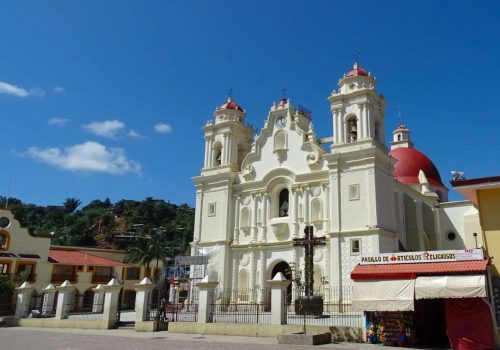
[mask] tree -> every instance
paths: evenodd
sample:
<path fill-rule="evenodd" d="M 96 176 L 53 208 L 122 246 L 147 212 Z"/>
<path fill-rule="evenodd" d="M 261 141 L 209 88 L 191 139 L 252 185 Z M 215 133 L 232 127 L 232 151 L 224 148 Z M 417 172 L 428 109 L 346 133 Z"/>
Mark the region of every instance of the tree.
<path fill-rule="evenodd" d="M 65 200 L 63 204 L 66 210 L 70 213 L 72 213 L 80 206 L 81 202 L 79 199 L 72 197 L 70 197 Z"/>
<path fill-rule="evenodd" d="M 150 264 L 154 261 L 156 261 L 156 271 L 158 270 L 159 262 L 162 261 L 164 266 L 166 266 L 167 259 L 171 257 L 176 253 L 177 253 L 178 247 L 174 247 L 169 244 L 164 233 L 161 229 L 156 229 L 148 235 L 142 234 L 137 235 L 135 239 L 136 245 L 127 249 L 124 261 L 131 263 L 137 263 L 141 265 L 145 265 L 149 270 Z M 157 276 L 153 277 L 156 279 Z"/>
<path fill-rule="evenodd" d="M 11 297 L 14 290 L 15 286 L 14 282 L 6 275 L 0 274 L 0 302 L 6 300 Z"/>

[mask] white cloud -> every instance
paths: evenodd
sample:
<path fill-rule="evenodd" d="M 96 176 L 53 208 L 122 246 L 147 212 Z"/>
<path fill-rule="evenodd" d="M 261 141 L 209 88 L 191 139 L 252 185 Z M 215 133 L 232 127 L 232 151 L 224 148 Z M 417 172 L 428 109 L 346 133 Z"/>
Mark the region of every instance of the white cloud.
<path fill-rule="evenodd" d="M 48 123 L 49 125 L 64 126 L 69 122 L 69 119 L 63 118 L 53 117 L 55 118 L 51 118 Z"/>
<path fill-rule="evenodd" d="M 116 120 L 106 120 L 102 122 L 93 122 L 82 126 L 88 132 L 100 136 L 110 138 L 115 138 L 120 131 L 126 126 L 122 121 Z"/>
<path fill-rule="evenodd" d="M 172 132 L 172 129 L 170 125 L 168 124 L 163 123 L 159 123 L 154 126 L 154 130 L 159 133 L 162 133 L 167 134 Z"/>
<path fill-rule="evenodd" d="M 42 90 L 37 88 L 31 89 L 26 89 L 19 87 L 15 85 L 0 81 L 0 94 L 4 94 L 18 97 L 39 96 L 44 96 L 45 92 Z"/>
<path fill-rule="evenodd" d="M 133 139 L 142 139 L 146 137 L 140 134 L 134 130 L 129 130 L 127 133 L 128 136 Z"/>
<path fill-rule="evenodd" d="M 58 86 L 56 87 L 54 87 L 53 90 L 55 93 L 62 94 L 66 92 L 65 88 Z"/>
<path fill-rule="evenodd" d="M 124 149 L 120 148 L 109 148 L 99 143 L 92 141 L 88 141 L 82 144 L 78 144 L 62 149 L 56 147 L 52 148 L 41 149 L 37 147 L 30 147 L 27 152 L 28 156 L 40 162 L 55 166 L 61 169 L 72 171 L 99 172 L 115 175 L 125 174 L 130 172 L 140 174 L 142 169 L 139 163 L 126 158 Z"/>

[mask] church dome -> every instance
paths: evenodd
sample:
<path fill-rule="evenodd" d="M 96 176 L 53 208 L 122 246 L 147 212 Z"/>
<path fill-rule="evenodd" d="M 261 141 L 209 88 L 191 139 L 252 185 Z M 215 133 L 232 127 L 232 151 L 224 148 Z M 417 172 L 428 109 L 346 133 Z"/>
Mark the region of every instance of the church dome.
<path fill-rule="evenodd" d="M 238 110 L 243 112 L 243 108 L 235 102 L 234 101 L 232 98 L 233 97 L 228 97 L 227 102 L 218 107 L 217 110 L 221 110 L 228 109 Z"/>
<path fill-rule="evenodd" d="M 419 173 L 421 169 L 424 172 L 430 184 L 436 186 L 445 187 L 442 183 L 440 175 L 436 167 L 428 157 L 414 148 L 401 147 L 393 149 L 389 152 L 389 155 L 397 160 L 394 169 L 393 176 L 398 181 L 405 184 L 419 184 Z"/>
<path fill-rule="evenodd" d="M 345 76 L 345 77 L 356 76 L 367 76 L 369 75 L 367 71 L 361 67 L 358 63 L 354 63 L 353 68 L 353 69 L 346 73 Z"/>

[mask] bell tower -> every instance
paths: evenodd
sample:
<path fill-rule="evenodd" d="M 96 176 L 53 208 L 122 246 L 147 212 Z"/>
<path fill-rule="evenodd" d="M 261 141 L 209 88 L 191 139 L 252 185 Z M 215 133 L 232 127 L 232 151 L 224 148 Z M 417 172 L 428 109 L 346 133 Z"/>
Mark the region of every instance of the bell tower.
<path fill-rule="evenodd" d="M 232 97 L 228 97 L 227 102 L 215 109 L 214 116 L 214 120 L 208 121 L 204 128 L 205 134 L 205 152 L 203 172 L 209 172 L 215 169 L 219 172 L 223 169 L 234 171 L 240 171 L 241 163 L 243 159 L 250 150 L 250 146 L 252 141 L 253 127 L 244 125 L 245 112 L 242 107 L 235 102 Z"/>
<path fill-rule="evenodd" d="M 383 96 L 378 94 L 375 89 L 376 79 L 357 63 L 354 63 L 353 68 L 340 79 L 338 85 L 338 90 L 334 90 L 328 99 L 330 103 L 333 116 L 333 142 L 332 149 L 357 144 L 355 145 L 365 144 L 385 146 L 385 100 Z"/>

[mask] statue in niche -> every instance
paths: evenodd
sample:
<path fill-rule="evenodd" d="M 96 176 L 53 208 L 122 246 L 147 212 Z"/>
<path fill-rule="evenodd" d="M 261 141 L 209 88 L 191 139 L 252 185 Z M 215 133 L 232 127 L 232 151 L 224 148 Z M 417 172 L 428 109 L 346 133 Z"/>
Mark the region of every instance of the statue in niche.
<path fill-rule="evenodd" d="M 288 211 L 289 207 L 288 205 L 288 201 L 284 200 L 286 201 L 283 201 L 280 207 L 279 212 L 279 217 L 287 217 L 288 215 Z"/>

